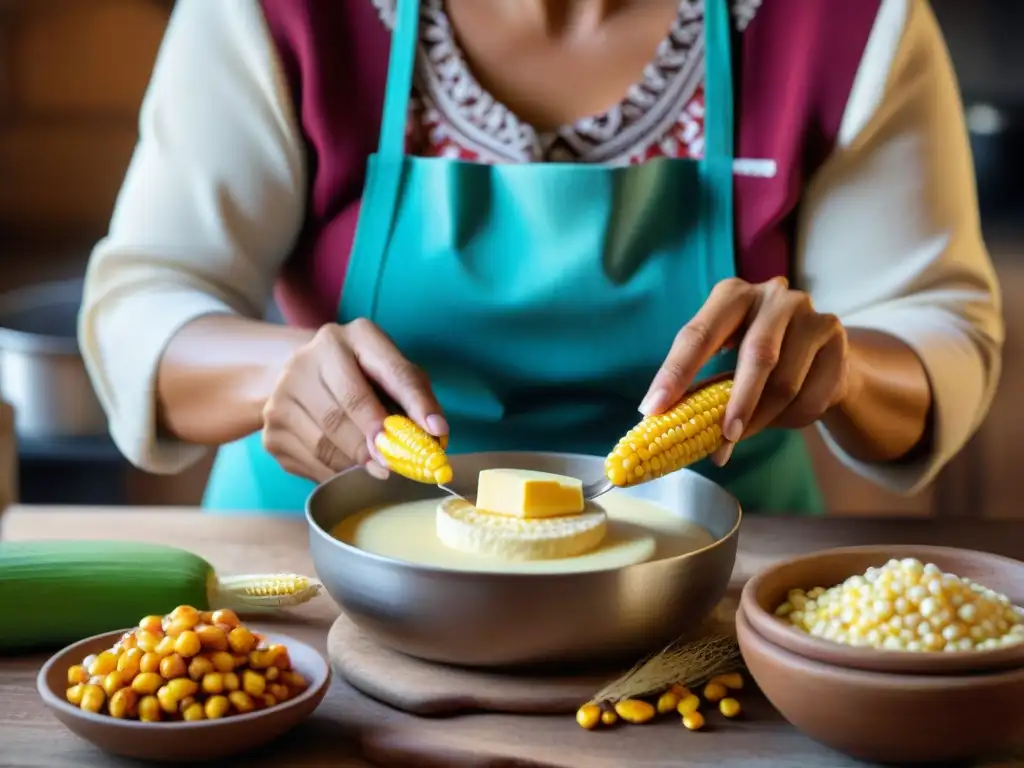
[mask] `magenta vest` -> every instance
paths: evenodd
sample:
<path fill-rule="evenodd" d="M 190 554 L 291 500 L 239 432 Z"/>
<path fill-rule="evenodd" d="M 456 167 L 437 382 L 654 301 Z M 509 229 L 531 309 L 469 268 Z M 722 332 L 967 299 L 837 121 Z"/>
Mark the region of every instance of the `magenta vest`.
<path fill-rule="evenodd" d="M 850 92 L 881 0 L 765 0 L 754 19 L 738 38 L 736 72 L 737 157 L 773 159 L 779 168 L 775 178 L 737 177 L 735 181 L 735 212 L 737 273 L 753 283 L 781 275 L 791 276 L 795 225 L 803 190 L 832 152 Z M 268 27 L 289 85 L 306 147 L 309 171 L 308 209 L 302 232 L 278 282 L 276 296 L 285 318 L 292 324 L 313 327 L 334 321 L 357 222 L 367 157 L 376 150 L 386 78 L 390 35 L 370 0 L 261 0 Z"/>

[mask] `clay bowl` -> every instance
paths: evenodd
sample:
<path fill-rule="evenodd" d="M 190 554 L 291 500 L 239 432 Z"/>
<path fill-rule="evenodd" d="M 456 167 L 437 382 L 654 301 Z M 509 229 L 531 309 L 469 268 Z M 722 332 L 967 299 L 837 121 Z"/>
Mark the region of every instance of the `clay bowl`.
<path fill-rule="evenodd" d="M 831 587 L 854 575 L 863 573 L 870 567 L 882 566 L 890 559 L 916 558 L 924 563 L 933 563 L 946 572 L 971 579 L 1007 596 L 1016 605 L 1024 605 L 1024 563 L 988 553 L 950 548 L 907 545 L 903 546 L 865 546 L 826 550 L 781 562 L 763 569 L 747 582 L 742 593 L 740 604 L 754 629 L 773 644 L 808 659 L 846 668 L 880 672 L 945 675 L 1024 668 L 1024 644 L 993 650 L 956 652 L 912 652 L 847 646 L 810 635 L 775 617 L 774 610 L 784 601 L 789 590 L 796 588 Z"/>
<path fill-rule="evenodd" d="M 985 674 L 940 675 L 895 674 L 841 668 L 806 658 L 774 644 L 756 631 L 742 608 L 737 614 L 737 635 L 748 671 L 766 697 L 787 721 L 810 738 L 858 760 L 887 764 L 942 763 L 972 759 L 997 752 L 1015 743 L 1024 729 L 1024 669 L 998 671 Z"/>
<path fill-rule="evenodd" d="M 67 702 L 65 697 L 67 668 L 89 655 L 110 648 L 127 630 L 92 637 L 69 646 L 53 656 L 44 665 L 37 676 L 37 688 L 44 702 L 62 723 L 79 736 L 108 753 L 141 760 L 168 762 L 193 762 L 228 758 L 264 745 L 283 734 L 308 717 L 321 702 L 328 689 L 331 675 L 329 666 L 315 649 L 291 638 L 273 634 L 265 634 L 268 642 L 285 645 L 289 650 L 293 667 L 308 680 L 309 688 L 296 697 L 272 708 L 210 721 L 145 723 L 85 712 Z"/>

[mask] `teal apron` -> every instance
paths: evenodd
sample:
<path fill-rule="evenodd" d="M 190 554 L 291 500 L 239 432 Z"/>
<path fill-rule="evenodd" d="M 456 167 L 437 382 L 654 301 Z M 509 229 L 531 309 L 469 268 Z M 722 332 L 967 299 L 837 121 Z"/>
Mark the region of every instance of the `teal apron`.
<path fill-rule="evenodd" d="M 680 327 L 701 307 L 715 283 L 735 275 L 733 212 L 733 111 L 729 17 L 726 0 L 706 2 L 706 147 L 704 160 L 659 159 L 638 166 L 618 167 L 560 163 L 487 165 L 406 155 L 404 145 L 408 103 L 417 49 L 418 1 L 400 0 L 393 37 L 379 151 L 369 161 L 360 219 L 339 308 L 338 323 L 365 316 L 384 328 L 407 357 L 426 369 L 451 428 L 450 451 L 537 450 L 604 455 L 640 417 L 636 409 Z M 706 460 L 694 469 L 730 488 L 747 510 L 812 514 L 823 509 L 805 443 L 797 432 L 767 431 L 738 445 L 728 466 L 721 470 Z M 259 433 L 220 449 L 203 505 L 212 510 L 299 513 L 314 484 L 286 473 L 262 448 Z M 734 369 L 735 352 L 718 354 L 701 372 L 701 378 Z"/>

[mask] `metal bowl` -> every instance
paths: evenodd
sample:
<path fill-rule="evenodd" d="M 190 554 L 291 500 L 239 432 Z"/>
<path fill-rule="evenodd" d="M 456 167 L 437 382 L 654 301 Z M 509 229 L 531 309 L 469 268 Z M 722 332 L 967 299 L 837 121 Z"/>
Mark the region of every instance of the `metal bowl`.
<path fill-rule="evenodd" d="M 372 506 L 437 497 L 438 489 L 393 475 L 382 483 L 358 468 L 339 474 L 316 489 L 307 500 L 311 553 L 317 573 L 331 596 L 361 629 L 386 646 L 424 660 L 474 667 L 503 667 L 619 659 L 649 652 L 698 627 L 724 596 L 735 562 L 741 513 L 738 501 L 723 488 L 693 472 L 685 470 L 634 488 L 615 492 L 650 501 L 704 528 L 715 540 L 713 544 L 690 554 L 603 571 L 555 574 L 517 574 L 470 572 L 421 566 L 371 554 L 333 538 L 329 533 L 343 518 Z M 542 453 L 497 452 L 451 456 L 456 475 L 476 475 L 481 469 L 497 467 L 542 470 L 591 480 L 603 472 L 603 459 L 590 456 Z"/>

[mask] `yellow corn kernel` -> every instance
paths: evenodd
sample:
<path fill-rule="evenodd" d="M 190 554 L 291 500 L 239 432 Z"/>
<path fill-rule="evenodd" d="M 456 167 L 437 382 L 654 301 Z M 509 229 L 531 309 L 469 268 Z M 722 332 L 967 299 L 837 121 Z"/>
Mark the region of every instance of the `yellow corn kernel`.
<path fill-rule="evenodd" d="M 732 387 L 731 379 L 711 384 L 688 395 L 676 405 L 662 414 L 646 417 L 622 437 L 605 461 L 605 472 L 608 479 L 617 487 L 627 487 L 658 478 L 690 465 L 714 452 L 723 442 L 721 426 Z"/>
<path fill-rule="evenodd" d="M 223 673 L 223 682 L 225 691 L 230 692 L 238 691 L 240 687 L 240 683 L 239 676 L 234 672 L 230 672 L 226 673 Z"/>
<path fill-rule="evenodd" d="M 115 669 L 104 677 L 101 686 L 107 696 L 112 696 L 118 690 L 126 686 L 127 682 L 123 674 Z"/>
<path fill-rule="evenodd" d="M 87 670 L 82 665 L 74 665 L 68 668 L 67 681 L 69 685 L 83 684 L 87 682 L 90 676 Z"/>
<path fill-rule="evenodd" d="M 266 693 L 259 696 L 259 702 L 263 708 L 267 708 L 275 706 L 278 702 L 276 698 L 272 694 Z"/>
<path fill-rule="evenodd" d="M 435 438 L 406 416 L 392 415 L 384 419 L 382 431 L 376 437 L 374 443 L 391 470 L 409 479 L 420 482 L 434 484 L 444 484 L 451 481 L 453 473 L 444 449 L 447 440 Z"/>
<path fill-rule="evenodd" d="M 222 695 L 214 695 L 207 699 L 204 705 L 204 712 L 207 719 L 220 719 L 227 715 L 230 708 L 230 703 L 227 697 Z"/>
<path fill-rule="evenodd" d="M 162 718 L 162 712 L 159 702 L 155 695 L 146 695 L 140 698 L 137 706 L 138 716 L 139 720 L 143 722 L 159 722 Z"/>
<path fill-rule="evenodd" d="M 264 675 L 268 682 L 272 682 L 277 681 L 282 671 L 277 667 L 270 667 L 265 671 Z"/>
<path fill-rule="evenodd" d="M 656 712 L 655 707 L 649 703 L 645 701 L 637 699 L 626 699 L 615 703 L 614 708 L 619 717 L 628 722 L 634 724 L 641 724 L 649 721 L 655 716 Z"/>
<path fill-rule="evenodd" d="M 682 716 L 682 724 L 689 730 L 693 731 L 702 729 L 705 724 L 705 720 L 702 714 L 699 711 L 695 711 Z"/>
<path fill-rule="evenodd" d="M 242 690 L 254 697 L 262 695 L 266 688 L 266 681 L 263 676 L 252 670 L 244 670 L 241 678 Z"/>
<path fill-rule="evenodd" d="M 193 629 L 200 621 L 200 611 L 191 605 L 180 605 L 173 610 L 168 618 L 173 622 L 178 622 L 186 627 L 186 629 Z"/>
<path fill-rule="evenodd" d="M 269 645 L 268 651 L 270 652 L 270 665 L 276 667 L 282 670 L 291 670 L 291 664 L 290 655 L 287 648 L 282 644 Z"/>
<path fill-rule="evenodd" d="M 205 713 L 203 704 L 197 701 L 195 701 L 182 709 L 182 716 L 183 720 L 188 722 L 197 721 L 205 719 Z"/>
<path fill-rule="evenodd" d="M 272 665 L 274 659 L 274 655 L 269 649 L 253 650 L 248 656 L 248 664 L 252 669 L 261 670 L 268 668 Z"/>
<path fill-rule="evenodd" d="M 185 658 L 190 658 L 198 654 L 202 648 L 198 635 L 193 631 L 186 631 L 178 635 L 175 641 L 174 650 L 180 655 Z"/>
<path fill-rule="evenodd" d="M 140 660 L 139 667 L 139 671 L 142 673 L 157 673 L 159 670 L 159 666 L 162 659 L 156 652 L 149 652 L 148 653 L 144 653 Z"/>
<path fill-rule="evenodd" d="M 719 703 L 719 710 L 724 717 L 731 718 L 737 717 L 741 711 L 740 703 L 735 698 L 724 698 Z"/>
<path fill-rule="evenodd" d="M 203 626 L 195 630 L 200 642 L 201 646 L 204 651 L 227 651 L 229 646 L 228 636 L 222 628 L 217 626 Z"/>
<path fill-rule="evenodd" d="M 678 704 L 676 709 L 680 715 L 685 716 L 699 710 L 700 704 L 700 699 L 695 695 L 691 693 L 681 699 Z"/>
<path fill-rule="evenodd" d="M 236 668 L 235 660 L 230 654 L 225 651 L 212 653 L 209 658 L 212 663 L 215 670 L 222 673 L 232 672 Z"/>
<path fill-rule="evenodd" d="M 255 703 L 250 695 L 242 691 L 233 691 L 227 695 L 230 703 L 238 713 L 243 714 L 255 710 Z"/>
<path fill-rule="evenodd" d="M 200 680 L 206 675 L 214 672 L 214 666 L 212 661 L 206 656 L 200 655 L 190 660 L 188 668 L 188 674 L 190 678 L 196 681 Z"/>
<path fill-rule="evenodd" d="M 719 684 L 730 690 L 742 690 L 744 686 L 744 681 L 741 673 L 730 673 L 713 677 L 709 682 Z"/>
<path fill-rule="evenodd" d="M 676 692 L 669 690 L 660 695 L 657 701 L 656 706 L 658 713 L 663 714 L 674 711 L 679 704 L 680 698 Z"/>
<path fill-rule="evenodd" d="M 239 618 L 233 610 L 229 609 L 220 609 L 213 612 L 211 618 L 213 624 L 224 624 L 231 628 L 239 627 L 241 623 Z"/>
<path fill-rule="evenodd" d="M 130 717 L 134 714 L 138 703 L 139 695 L 129 688 L 121 688 L 109 697 L 108 710 L 110 715 L 115 718 L 122 719 Z"/>
<path fill-rule="evenodd" d="M 66 698 L 68 702 L 74 706 L 80 706 L 82 700 L 85 684 L 80 682 L 69 687 L 66 692 Z"/>
<path fill-rule="evenodd" d="M 305 689 L 308 685 L 308 683 L 300 673 L 293 671 L 282 671 L 280 676 L 281 682 L 291 688 L 301 690 Z"/>
<path fill-rule="evenodd" d="M 728 691 L 726 687 L 720 683 L 710 682 L 705 687 L 703 691 L 704 698 L 710 702 L 718 702 L 728 695 Z"/>
<path fill-rule="evenodd" d="M 180 677 L 184 677 L 187 673 L 188 668 L 184 659 L 178 653 L 174 653 L 161 660 L 159 670 L 160 675 L 165 679 L 169 680 Z"/>
<path fill-rule="evenodd" d="M 111 672 L 116 670 L 118 657 L 117 655 L 109 651 L 104 651 L 96 656 L 95 660 L 88 666 L 88 674 L 91 676 L 105 676 Z"/>
<path fill-rule="evenodd" d="M 140 671 L 141 665 L 141 661 L 144 655 L 142 651 L 136 648 L 125 650 L 118 659 L 117 666 L 117 670 L 121 672 L 125 679 L 129 681 Z"/>
<path fill-rule="evenodd" d="M 591 730 L 599 724 L 601 719 L 601 708 L 597 705 L 593 703 L 589 703 L 582 706 L 577 710 L 576 717 L 577 722 L 583 729 Z"/>
<path fill-rule="evenodd" d="M 236 627 L 231 630 L 227 636 L 226 641 L 232 652 L 236 654 L 248 655 L 255 647 L 257 643 L 256 639 L 250 631 L 244 627 Z"/>
<path fill-rule="evenodd" d="M 611 726 L 617 723 L 618 719 L 618 716 L 614 709 L 603 709 L 601 715 L 601 723 L 606 726 Z"/>
<path fill-rule="evenodd" d="M 154 653 L 160 657 L 163 658 L 170 655 L 174 652 L 177 635 L 165 635 L 157 643 Z"/>
<path fill-rule="evenodd" d="M 291 692 L 286 686 L 279 684 L 272 684 L 267 687 L 268 693 L 274 697 L 279 703 L 291 698 Z"/>
<path fill-rule="evenodd" d="M 182 700 L 187 697 L 194 696 L 198 688 L 196 683 L 186 678 L 179 678 L 169 682 L 158 689 L 156 696 L 162 710 L 169 715 L 177 714 Z"/>
<path fill-rule="evenodd" d="M 164 682 L 158 673 L 144 672 L 136 676 L 131 683 L 131 689 L 142 696 L 154 695 Z"/>
<path fill-rule="evenodd" d="M 209 694 L 219 694 L 225 691 L 224 678 L 224 674 L 215 672 L 204 675 L 201 681 L 201 687 L 203 691 Z"/>
<path fill-rule="evenodd" d="M 163 617 L 155 615 L 150 615 L 142 619 L 138 625 L 139 630 L 153 634 L 160 635 L 163 631 Z"/>
<path fill-rule="evenodd" d="M 147 630 L 140 630 L 137 634 L 137 647 L 146 653 L 155 652 L 160 641 L 164 635 Z"/>
<path fill-rule="evenodd" d="M 691 694 L 690 690 L 685 686 L 681 685 L 683 684 L 675 683 L 668 689 L 673 692 L 678 696 L 680 700 Z"/>
<path fill-rule="evenodd" d="M 88 684 L 83 687 L 81 699 L 79 706 L 83 711 L 95 713 L 99 713 L 102 709 L 106 701 L 106 697 L 103 690 L 99 685 Z"/>

